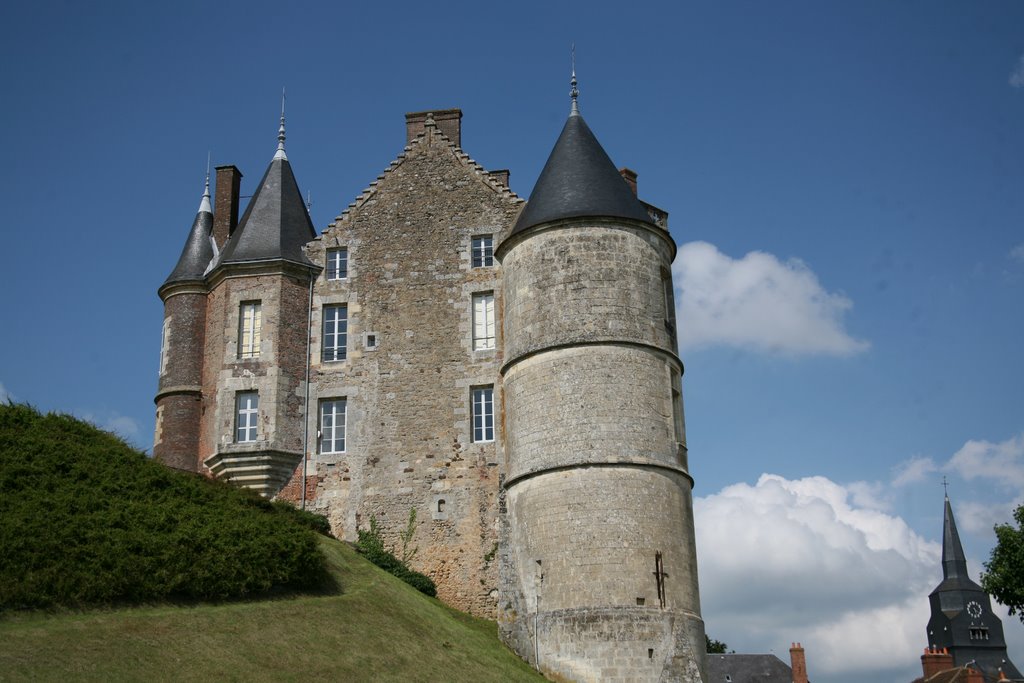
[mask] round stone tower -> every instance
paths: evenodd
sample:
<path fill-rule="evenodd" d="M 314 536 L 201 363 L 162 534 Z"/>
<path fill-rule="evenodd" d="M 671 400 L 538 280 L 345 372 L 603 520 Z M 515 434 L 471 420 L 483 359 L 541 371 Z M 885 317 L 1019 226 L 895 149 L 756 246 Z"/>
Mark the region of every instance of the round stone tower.
<path fill-rule="evenodd" d="M 207 299 L 207 289 L 204 279 L 206 270 L 214 257 L 212 233 L 214 219 L 210 199 L 208 173 L 206 187 L 193 225 L 176 267 L 160 288 L 159 295 L 164 303 L 164 317 L 162 333 L 158 392 L 155 398 L 157 408 L 156 429 L 153 452 L 156 459 L 174 468 L 195 472 L 198 465 L 200 423 L 202 408 L 202 381 Z"/>
<path fill-rule="evenodd" d="M 573 110 L 517 223 L 496 252 L 504 270 L 504 332 L 506 359 L 502 369 L 507 470 L 504 492 L 501 622 L 502 637 L 534 666 L 556 678 L 578 681 L 706 681 L 704 629 L 700 616 L 690 477 L 687 466 L 680 380 L 683 368 L 676 352 L 671 273 L 676 245 L 622 178 L 578 112 L 573 87 Z"/>

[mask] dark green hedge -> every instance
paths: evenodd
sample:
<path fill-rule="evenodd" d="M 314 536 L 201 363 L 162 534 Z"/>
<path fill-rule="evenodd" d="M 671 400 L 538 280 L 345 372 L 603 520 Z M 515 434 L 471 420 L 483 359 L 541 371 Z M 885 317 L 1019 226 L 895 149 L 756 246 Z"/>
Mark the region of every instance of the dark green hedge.
<path fill-rule="evenodd" d="M 433 580 L 428 576 L 411 569 L 391 552 L 387 550 L 377 527 L 376 519 L 371 517 L 369 530 L 357 530 L 358 540 L 355 548 L 372 563 L 404 581 L 421 592 L 431 597 L 436 597 L 436 586 Z"/>
<path fill-rule="evenodd" d="M 310 528 L 320 523 L 294 509 L 290 512 L 255 495 L 199 476 L 176 472 L 150 460 L 115 436 L 69 416 L 39 413 L 28 405 L 0 404 L 0 609 L 74 607 L 174 600 L 217 600 L 250 596 L 281 590 L 316 590 L 329 583 L 323 555 Z"/>

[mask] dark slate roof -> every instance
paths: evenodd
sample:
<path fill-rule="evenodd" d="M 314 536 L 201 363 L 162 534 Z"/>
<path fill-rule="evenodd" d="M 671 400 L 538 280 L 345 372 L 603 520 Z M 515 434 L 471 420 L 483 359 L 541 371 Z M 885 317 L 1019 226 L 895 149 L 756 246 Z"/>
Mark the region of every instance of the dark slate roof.
<path fill-rule="evenodd" d="M 586 216 L 601 216 L 632 219 L 651 223 L 650 216 L 629 187 L 581 116 L 574 111 L 569 117 L 540 175 L 527 203 L 510 235 L 520 232 L 536 225 L 563 218 Z"/>
<path fill-rule="evenodd" d="M 222 251 L 219 264 L 237 263 L 279 259 L 312 266 L 303 253 L 302 247 L 317 236 L 288 160 L 280 154 L 272 160 L 237 227 Z"/>
<path fill-rule="evenodd" d="M 943 581 L 933 592 L 956 590 L 963 590 L 982 591 L 981 587 L 971 579 L 968 572 L 965 554 L 958 533 L 949 498 L 946 496 L 944 510 L 944 521 L 942 554 L 943 574 Z"/>
<path fill-rule="evenodd" d="M 792 669 L 773 654 L 708 654 L 708 671 L 710 683 L 725 683 L 727 674 L 732 683 L 792 683 Z"/>
<path fill-rule="evenodd" d="M 177 264 L 167 279 L 164 284 L 189 281 L 203 280 L 205 272 L 214 257 L 214 251 L 211 236 L 213 224 L 213 215 L 210 209 L 208 194 L 204 194 L 203 200 L 197 213 L 187 240 Z"/>

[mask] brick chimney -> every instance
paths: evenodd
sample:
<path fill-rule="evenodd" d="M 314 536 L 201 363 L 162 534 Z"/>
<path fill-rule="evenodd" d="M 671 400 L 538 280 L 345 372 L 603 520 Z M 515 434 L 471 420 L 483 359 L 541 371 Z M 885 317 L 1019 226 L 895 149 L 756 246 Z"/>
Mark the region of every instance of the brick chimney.
<path fill-rule="evenodd" d="M 790 650 L 792 677 L 793 683 L 808 683 L 805 655 L 805 651 L 800 643 L 792 643 Z"/>
<path fill-rule="evenodd" d="M 921 658 L 924 677 L 926 680 L 940 672 L 952 669 L 955 667 L 952 654 L 945 648 L 926 648 Z"/>
<path fill-rule="evenodd" d="M 638 192 L 637 182 L 638 174 L 632 170 L 626 167 L 619 169 L 620 174 L 630 187 L 634 195 L 637 196 Z"/>
<path fill-rule="evenodd" d="M 974 668 L 969 665 L 965 667 L 967 674 L 966 679 L 966 683 L 985 683 L 984 678 L 980 670 Z"/>
<path fill-rule="evenodd" d="M 215 190 L 213 235 L 218 249 L 223 249 L 227 240 L 237 225 L 238 219 L 241 173 L 239 169 L 233 165 L 216 166 L 216 181 Z"/>
<path fill-rule="evenodd" d="M 424 131 L 424 125 L 428 117 L 432 118 L 436 125 L 438 130 L 442 133 L 457 146 L 461 148 L 461 123 L 462 113 L 460 109 L 441 110 L 406 113 L 406 120 L 407 136 L 406 145 Z"/>

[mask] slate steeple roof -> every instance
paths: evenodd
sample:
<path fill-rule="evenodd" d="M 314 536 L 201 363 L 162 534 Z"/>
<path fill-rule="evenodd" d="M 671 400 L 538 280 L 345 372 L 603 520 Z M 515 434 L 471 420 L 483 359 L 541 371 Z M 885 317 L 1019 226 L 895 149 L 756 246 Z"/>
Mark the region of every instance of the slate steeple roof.
<path fill-rule="evenodd" d="M 525 207 L 510 235 L 515 234 L 537 225 L 562 218 L 596 216 L 631 219 L 651 223 L 651 217 L 624 180 L 580 114 L 577 106 L 574 74 L 572 109 L 567 121 L 541 173 Z"/>
<path fill-rule="evenodd" d="M 966 559 L 954 519 L 950 501 L 947 495 L 945 499 L 942 559 L 944 580 L 957 579 L 965 579 L 970 580 L 968 575 Z"/>
<path fill-rule="evenodd" d="M 195 218 L 189 235 L 177 264 L 165 282 L 165 285 L 178 282 L 201 281 L 215 254 L 211 233 L 213 226 L 213 214 L 210 200 L 209 183 L 209 174 L 207 174 L 206 185 L 197 214 Z"/>
<path fill-rule="evenodd" d="M 242 218 L 224 248 L 219 261 L 220 265 L 234 263 L 274 260 L 284 260 L 312 267 L 312 263 L 305 257 L 301 247 L 316 237 L 316 233 L 284 150 L 284 116 L 282 111 L 278 148 L 257 189 L 251 199 Z"/>

